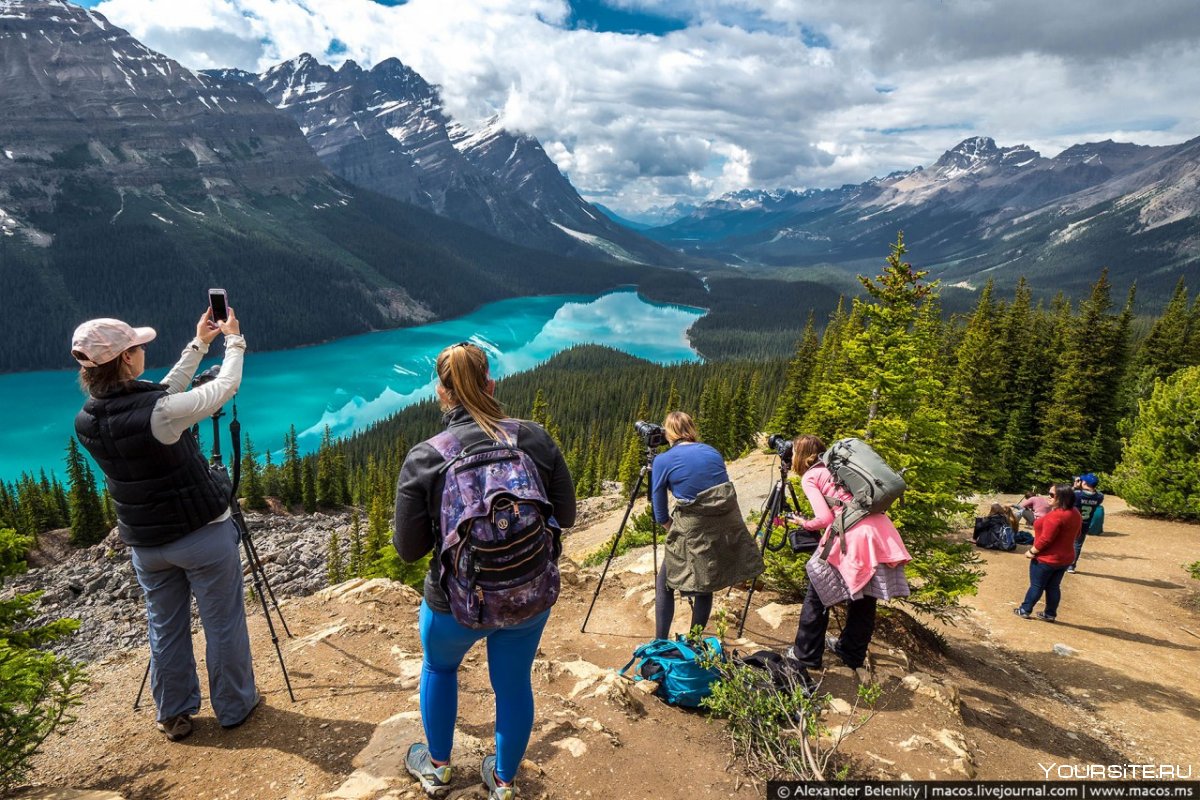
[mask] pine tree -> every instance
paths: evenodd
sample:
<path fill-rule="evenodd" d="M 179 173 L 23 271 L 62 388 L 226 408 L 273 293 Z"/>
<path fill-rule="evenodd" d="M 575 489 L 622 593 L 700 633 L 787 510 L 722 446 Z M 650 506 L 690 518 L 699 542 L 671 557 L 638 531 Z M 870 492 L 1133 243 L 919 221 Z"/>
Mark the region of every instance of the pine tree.
<path fill-rule="evenodd" d="M 1115 492 L 1136 508 L 1148 513 L 1189 520 L 1200 520 L 1200 365 L 1178 371 L 1172 377 L 1156 383 L 1149 399 L 1141 401 L 1135 424 L 1124 449 L 1122 460 L 1112 474 Z"/>
<path fill-rule="evenodd" d="M 681 399 L 677 388 L 676 383 L 673 379 L 670 384 L 667 396 L 666 406 L 662 416 L 664 418 L 669 412 L 681 410 Z M 647 420 L 653 422 L 658 422 L 658 420 Z"/>
<path fill-rule="evenodd" d="M 811 433 L 828 440 L 834 437 L 834 432 L 848 425 L 842 407 L 836 403 L 824 402 L 832 388 L 840 383 L 848 368 L 845 359 L 844 349 L 847 341 L 860 333 L 862 328 L 862 312 L 858 304 L 854 304 L 849 315 L 845 313 L 844 303 L 840 300 L 827 325 L 821 340 L 803 404 L 805 411 L 803 421 L 797 433 Z"/>
<path fill-rule="evenodd" d="M 560 441 L 560 432 L 550 415 L 549 406 L 545 398 L 543 390 L 539 387 L 535 397 L 531 414 L 531 420 L 544 428 L 556 442 Z"/>
<path fill-rule="evenodd" d="M 104 511 L 96 489 L 94 477 L 81 452 L 74 438 L 70 438 L 66 456 L 68 478 L 70 486 L 70 502 L 71 544 L 77 547 L 86 547 L 102 542 L 110 530 L 105 521 Z"/>
<path fill-rule="evenodd" d="M 627 433 L 622 457 L 618 469 L 618 478 L 627 494 L 632 492 L 636 483 L 645 460 L 645 443 L 631 424 Z M 641 421 L 645 420 L 648 413 L 648 398 L 644 392 L 640 399 L 635 420 Z"/>
<path fill-rule="evenodd" d="M 290 507 L 303 501 L 303 478 L 301 461 L 299 456 L 298 439 L 294 424 L 285 436 L 284 448 L 283 479 L 283 503 Z"/>
<path fill-rule="evenodd" d="M 375 561 L 384 555 L 386 548 L 391 547 L 391 539 L 389 523 L 389 503 L 382 492 L 376 491 L 373 496 L 368 515 L 368 531 L 365 551 L 368 564 L 373 567 Z"/>
<path fill-rule="evenodd" d="M 305 513 L 313 513 L 318 509 L 317 501 L 315 475 L 315 465 L 311 457 L 301 462 L 302 480 L 302 500 Z"/>
<path fill-rule="evenodd" d="M 856 435 L 868 441 L 892 467 L 902 470 L 909 485 L 902 502 L 888 512 L 902 532 L 913 559 L 908 571 L 917 580 L 910 603 L 934 615 L 946 615 L 960 597 L 974 592 L 979 578 L 971 545 L 952 539 L 953 517 L 969 507 L 958 499 L 964 466 L 951 449 L 951 428 L 939 399 L 945 389 L 933 367 L 943 343 L 930 337 L 931 327 L 922 324 L 924 305 L 935 300 L 936 285 L 924 282 L 925 275 L 903 260 L 906 250 L 900 234 L 881 274 L 874 279 L 860 278 L 869 298 L 854 301 L 862 323 L 851 328 L 840 349 L 846 366 L 838 383 L 829 386 L 817 402 L 819 418 L 843 421 L 836 435 Z"/>
<path fill-rule="evenodd" d="M 770 432 L 784 435 L 792 439 L 801 432 L 802 421 L 805 413 L 804 401 L 820 347 L 820 340 L 815 331 L 815 315 L 810 312 L 806 326 L 800 338 L 797 342 L 795 354 L 788 366 L 786 383 L 768 427 Z"/>
<path fill-rule="evenodd" d="M 577 495 L 584 496 L 581 492 L 581 485 L 583 480 L 586 463 L 583 440 L 581 436 L 576 436 L 567 452 L 565 458 L 569 471 L 574 481 Z"/>
<path fill-rule="evenodd" d="M 1118 318 L 1111 315 L 1110 285 L 1105 270 L 1093 286 L 1090 296 L 1081 304 L 1078 317 L 1063 316 L 1060 310 L 1055 333 L 1057 348 L 1051 354 L 1057 369 L 1053 375 L 1053 393 L 1044 413 L 1044 429 L 1036 461 L 1039 483 L 1065 480 L 1084 471 L 1102 471 L 1111 467 L 1110 453 L 1115 453 L 1116 431 L 1120 411 L 1117 407 L 1118 385 L 1126 367 L 1128 328 L 1132 313 L 1130 303 Z M 1105 444 L 1097 445 L 1098 436 Z"/>
<path fill-rule="evenodd" d="M 345 569 L 340 538 L 337 530 L 333 528 L 330 532 L 327 551 L 327 583 L 332 586 L 341 583 L 345 578 Z"/>
<path fill-rule="evenodd" d="M 359 509 L 357 507 L 352 510 L 351 517 L 351 526 L 349 538 L 349 573 L 347 577 L 363 577 L 368 563 L 363 542 Z"/>
<path fill-rule="evenodd" d="M 257 453 L 251 439 L 247 434 L 242 460 L 241 473 L 241 495 L 245 500 L 246 507 L 255 510 L 261 510 L 268 508 L 263 489 L 263 481 L 257 459 Z"/>
<path fill-rule="evenodd" d="M 273 462 L 270 450 L 268 449 L 265 454 L 265 464 L 263 472 L 264 495 L 272 497 L 281 498 L 283 494 L 282 483 L 279 468 Z"/>
<path fill-rule="evenodd" d="M 730 448 L 729 457 L 733 459 L 741 457 L 753 446 L 758 427 L 757 397 L 751 393 L 749 380 L 743 379 L 738 384 L 732 395 L 729 413 L 730 439 Z"/>
<path fill-rule="evenodd" d="M 56 527 L 62 527 L 70 524 L 71 516 L 67 493 L 62 484 L 58 479 L 56 475 L 52 475 L 51 482 L 51 494 L 55 511 L 56 523 Z M 93 488 L 95 483 L 93 478 Z"/>
<path fill-rule="evenodd" d="M 1181 276 L 1170 299 L 1142 342 L 1133 361 L 1133 374 L 1131 385 L 1135 400 L 1148 398 L 1153 389 L 1155 381 L 1165 379 L 1181 368 L 1194 365 L 1191 361 L 1189 350 L 1193 331 L 1193 312 L 1190 307 L 1185 278 Z"/>
<path fill-rule="evenodd" d="M 576 486 L 577 496 L 584 497 L 594 496 L 600 493 L 602 480 L 601 447 L 599 438 L 593 427 L 593 432 L 589 438 L 585 454 L 585 465 L 582 472 L 582 476 Z"/>
<path fill-rule="evenodd" d="M 105 488 L 102 493 L 102 504 L 106 528 L 110 530 L 117 526 L 117 518 L 116 514 L 115 503 L 110 493 Z"/>
<path fill-rule="evenodd" d="M 1036 365 L 1044 361 L 1037 342 L 1038 329 L 1031 306 L 1032 296 L 1026 280 L 1023 276 L 1018 282 L 1012 303 L 1007 308 L 1001 325 L 1000 352 L 1005 359 L 1004 404 L 1001 410 L 1004 420 L 1003 430 L 997 450 L 997 464 L 1000 488 L 1007 490 L 1026 490 L 1030 483 L 1030 453 L 1034 439 L 1034 411 L 1038 376 L 1035 371 Z"/>
<path fill-rule="evenodd" d="M 332 436 L 330 427 L 326 424 L 316 457 L 316 502 L 319 507 L 333 508 L 341 505 L 341 490 Z"/>
<path fill-rule="evenodd" d="M 981 292 L 979 300 L 967 326 L 957 352 L 957 363 L 947 392 L 949 417 L 955 434 L 955 448 L 959 458 L 968 466 L 964 479 L 967 485 L 981 491 L 995 489 L 1001 482 L 999 451 L 996 442 L 1007 423 L 1004 412 L 1005 390 L 1005 364 L 999 336 L 1000 321 L 993 298 L 993 284 L 990 280 Z"/>

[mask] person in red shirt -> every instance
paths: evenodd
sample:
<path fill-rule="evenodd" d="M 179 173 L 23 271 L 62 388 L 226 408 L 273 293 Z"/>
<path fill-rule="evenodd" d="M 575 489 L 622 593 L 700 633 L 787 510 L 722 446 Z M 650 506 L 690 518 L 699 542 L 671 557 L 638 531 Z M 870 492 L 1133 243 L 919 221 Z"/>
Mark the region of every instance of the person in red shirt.
<path fill-rule="evenodd" d="M 1028 620 L 1033 614 L 1033 607 L 1045 593 L 1045 610 L 1037 613 L 1036 618 L 1051 622 L 1055 621 L 1061 596 L 1060 586 L 1063 578 L 1075 558 L 1074 543 L 1082 528 L 1082 518 L 1075 506 L 1075 492 L 1069 484 L 1057 484 L 1050 488 L 1051 511 L 1034 523 L 1035 541 L 1025 555 L 1030 559 L 1030 586 L 1023 601 L 1013 612 L 1017 615 Z"/>

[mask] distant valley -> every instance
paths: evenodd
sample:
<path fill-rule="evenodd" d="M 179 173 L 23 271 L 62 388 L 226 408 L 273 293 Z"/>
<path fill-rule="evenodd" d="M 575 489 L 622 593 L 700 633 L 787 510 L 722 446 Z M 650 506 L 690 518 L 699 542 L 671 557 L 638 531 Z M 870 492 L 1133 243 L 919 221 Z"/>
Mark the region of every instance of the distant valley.
<path fill-rule="evenodd" d="M 1107 142 L 1076 145 L 1049 159 L 1024 146 L 1000 147 L 990 138 L 976 137 L 961 142 L 930 166 L 835 189 L 800 191 L 741 191 L 711 201 L 668 225 L 643 230 L 644 234 L 686 252 L 745 267 L 799 267 L 832 264 L 859 271 L 878 261 L 899 230 L 903 230 L 914 262 L 930 268 L 947 283 L 975 289 L 991 278 L 1008 285 L 1024 274 L 1039 286 L 1081 293 L 1104 266 L 1120 285 L 1137 279 L 1140 292 L 1160 299 L 1169 292 L 1182 272 L 1200 268 L 1200 138 L 1166 148 Z"/>

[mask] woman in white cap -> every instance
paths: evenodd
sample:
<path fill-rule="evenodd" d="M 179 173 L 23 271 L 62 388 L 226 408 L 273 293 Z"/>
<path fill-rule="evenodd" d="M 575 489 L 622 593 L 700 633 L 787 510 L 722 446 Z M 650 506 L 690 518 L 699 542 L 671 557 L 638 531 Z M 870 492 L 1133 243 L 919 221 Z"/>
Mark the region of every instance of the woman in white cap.
<path fill-rule="evenodd" d="M 94 319 L 80 325 L 73 334 L 72 355 L 81 364 L 80 382 L 90 396 L 74 421 L 77 437 L 103 470 L 116 507 L 120 537 L 130 547 L 134 569 L 145 595 L 151 653 L 151 686 L 157 709 L 157 726 L 173 742 L 192 733 L 191 717 L 199 712 L 201 696 L 191 639 L 191 595 L 195 595 L 205 632 L 210 699 L 218 720 L 225 728 L 242 724 L 258 704 L 245 617 L 238 531 L 230 514 L 231 487 L 227 477 L 209 468 L 190 427 L 214 413 L 238 391 L 246 345 L 232 308 L 226 321 L 214 322 L 209 309 L 197 322 L 196 334 L 161 384 L 137 380 L 145 370 L 145 347 L 156 335 L 152 328 L 134 328 L 116 319 Z M 225 334 L 225 356 L 217 379 L 187 392 L 193 376 L 216 336 Z"/>

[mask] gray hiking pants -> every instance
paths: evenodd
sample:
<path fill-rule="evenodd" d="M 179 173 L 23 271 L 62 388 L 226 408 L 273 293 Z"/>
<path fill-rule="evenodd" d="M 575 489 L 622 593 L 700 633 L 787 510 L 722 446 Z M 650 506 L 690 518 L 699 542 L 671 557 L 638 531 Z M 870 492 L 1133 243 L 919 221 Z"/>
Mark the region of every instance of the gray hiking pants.
<path fill-rule="evenodd" d="M 230 518 L 207 525 L 174 542 L 155 547 L 132 547 L 132 563 L 145 596 L 151 657 L 151 686 L 160 721 L 182 714 L 198 714 L 201 696 L 191 637 L 191 595 L 195 595 L 205 634 L 210 701 L 220 725 L 233 725 L 243 721 L 258 701 L 251 657 L 244 604 L 243 579 L 237 527 Z"/>

